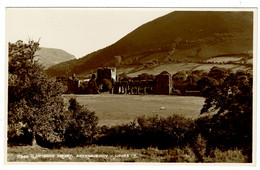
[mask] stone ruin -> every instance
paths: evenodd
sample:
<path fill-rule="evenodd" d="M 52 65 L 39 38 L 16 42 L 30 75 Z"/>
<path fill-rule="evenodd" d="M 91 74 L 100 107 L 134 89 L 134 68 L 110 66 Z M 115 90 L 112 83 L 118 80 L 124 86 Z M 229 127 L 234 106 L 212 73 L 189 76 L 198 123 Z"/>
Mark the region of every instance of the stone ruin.
<path fill-rule="evenodd" d="M 98 68 L 97 73 L 97 78 L 94 73 L 91 78 L 88 82 L 88 86 L 86 91 L 84 92 L 87 94 L 97 94 L 102 88 L 102 81 L 105 79 L 109 80 L 112 84 L 112 88 L 109 93 L 118 94 L 157 94 L 170 95 L 172 92 L 172 79 L 171 74 L 170 74 L 166 71 L 163 72 L 156 76 L 155 75 L 155 79 L 151 80 L 139 80 L 135 79 L 125 80 L 119 80 L 117 79 L 116 70 L 115 68 Z M 80 82 L 83 80 L 79 80 L 74 74 L 71 78 L 68 79 L 68 93 L 81 93 L 80 90 Z"/>
<path fill-rule="evenodd" d="M 68 79 L 68 89 L 67 93 L 72 93 L 76 94 L 79 93 L 80 86 L 80 82 L 79 80 L 75 75 L 74 73 L 71 78 L 70 76 Z"/>
<path fill-rule="evenodd" d="M 113 93 L 118 94 L 161 94 L 170 95 L 172 91 L 172 81 L 171 74 L 170 74 L 167 72 L 162 72 L 162 73 L 156 76 L 154 80 L 138 80 L 120 81 L 116 82 L 114 87 L 113 89 Z"/>

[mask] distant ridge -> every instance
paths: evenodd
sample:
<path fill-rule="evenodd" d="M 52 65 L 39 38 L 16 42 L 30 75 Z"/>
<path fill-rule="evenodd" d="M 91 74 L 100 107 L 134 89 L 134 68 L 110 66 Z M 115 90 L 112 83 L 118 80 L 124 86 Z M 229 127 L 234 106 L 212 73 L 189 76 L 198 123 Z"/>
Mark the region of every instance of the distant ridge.
<path fill-rule="evenodd" d="M 75 56 L 74 56 L 63 50 L 59 49 L 52 48 L 40 47 L 40 51 L 39 49 L 36 53 L 36 58 L 34 58 L 40 62 L 45 68 L 46 69 L 51 66 L 57 64 L 61 63 L 62 62 L 75 59 Z"/>
<path fill-rule="evenodd" d="M 215 56 L 234 54 L 243 54 L 253 50 L 253 12 L 242 12 L 234 11 L 230 12 L 226 11 L 222 12 L 208 11 L 175 11 L 145 24 L 139 27 L 112 45 L 103 49 L 97 51 L 79 59 L 65 62 L 50 67 L 47 71 L 48 74 L 54 76 L 76 73 L 77 74 L 88 74 L 95 68 L 105 66 L 114 66 L 117 64 L 114 56 L 121 56 L 122 61 L 118 67 L 122 67 L 126 68 L 131 67 L 137 67 L 141 64 L 148 62 L 158 61 L 162 61 L 169 57 L 173 60 L 180 60 L 180 62 L 188 60 L 191 61 L 204 61 Z"/>

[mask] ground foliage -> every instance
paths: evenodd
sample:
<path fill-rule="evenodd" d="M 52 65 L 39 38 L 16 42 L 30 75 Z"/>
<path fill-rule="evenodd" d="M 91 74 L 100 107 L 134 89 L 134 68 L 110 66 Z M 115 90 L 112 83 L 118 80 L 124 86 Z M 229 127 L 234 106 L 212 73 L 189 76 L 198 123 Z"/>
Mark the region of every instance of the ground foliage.
<path fill-rule="evenodd" d="M 98 118 L 99 117 L 95 116 L 95 112 L 92 112 L 87 109 L 79 104 L 76 100 L 75 98 L 71 98 L 69 101 L 70 104 L 69 109 L 70 116 L 68 121 L 66 130 L 64 135 L 65 145 L 65 146 L 72 147 L 83 145 L 92 144 L 93 139 L 97 131 Z"/>
<path fill-rule="evenodd" d="M 193 140 L 196 136 L 194 135 L 195 131 L 195 126 L 194 122 L 190 119 L 178 115 L 174 115 L 169 117 L 165 118 L 157 116 L 153 117 L 144 117 L 146 116 L 138 117 L 136 120 L 129 124 L 110 127 L 105 126 L 101 127 L 100 137 L 97 142 L 99 144 L 109 145 L 118 146 L 116 145 L 138 148 L 153 147 L 157 147 L 163 149 L 178 146 L 185 146 L 188 142 Z"/>

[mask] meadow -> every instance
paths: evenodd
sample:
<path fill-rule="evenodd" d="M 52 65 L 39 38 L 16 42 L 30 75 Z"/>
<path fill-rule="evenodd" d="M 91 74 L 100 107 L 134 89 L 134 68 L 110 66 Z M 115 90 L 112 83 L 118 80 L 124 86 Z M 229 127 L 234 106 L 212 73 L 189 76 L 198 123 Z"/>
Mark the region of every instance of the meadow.
<path fill-rule="evenodd" d="M 206 60 L 208 62 L 235 62 L 239 61 L 243 59 L 242 57 L 216 57 Z"/>
<path fill-rule="evenodd" d="M 143 116 L 155 116 L 166 117 L 170 116 L 174 114 L 178 114 L 188 118 L 194 119 L 200 117 L 200 111 L 204 103 L 204 97 L 188 96 L 178 96 L 156 95 L 115 95 L 109 94 L 87 95 L 70 95 L 64 95 L 65 104 L 66 102 L 67 104 L 70 97 L 76 98 L 79 103 L 86 106 L 90 110 L 95 112 L 99 119 L 99 125 L 116 125 L 129 123 L 138 117 Z"/>

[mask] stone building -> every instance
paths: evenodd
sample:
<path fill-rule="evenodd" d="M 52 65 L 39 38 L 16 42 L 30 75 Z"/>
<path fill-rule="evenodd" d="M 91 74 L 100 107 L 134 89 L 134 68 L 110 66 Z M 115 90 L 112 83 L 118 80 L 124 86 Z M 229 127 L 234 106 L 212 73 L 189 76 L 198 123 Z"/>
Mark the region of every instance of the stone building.
<path fill-rule="evenodd" d="M 155 94 L 170 95 L 172 92 L 172 79 L 171 75 L 167 72 L 165 71 L 158 75 L 153 79 L 148 79 L 150 80 L 144 79 L 136 79 L 121 81 L 117 81 L 114 86 L 114 94 Z"/>
<path fill-rule="evenodd" d="M 68 92 L 66 93 L 71 93 L 75 94 L 79 92 L 80 84 L 80 82 L 78 78 L 77 79 L 74 73 L 71 78 L 70 76 L 68 79 Z"/>
<path fill-rule="evenodd" d="M 113 85 L 114 87 L 116 80 L 117 82 L 116 68 L 111 68 L 107 67 L 109 68 L 98 68 L 97 73 L 97 77 L 96 81 L 97 85 L 99 88 L 101 92 L 105 92 L 110 91 L 108 92 L 113 93 Z"/>
<path fill-rule="evenodd" d="M 97 81 L 98 83 L 102 81 L 103 79 L 107 79 L 114 82 L 116 81 L 116 76 L 117 78 L 116 73 L 116 68 L 98 68 L 97 73 Z"/>
<path fill-rule="evenodd" d="M 88 85 L 86 89 L 86 93 L 89 94 L 98 94 L 99 92 L 99 91 L 96 81 L 96 75 L 94 74 L 92 74 L 92 76 L 90 80 L 88 81 Z"/>
<path fill-rule="evenodd" d="M 153 87 L 154 85 L 154 81 L 148 80 L 130 80 L 128 81 L 119 81 L 115 83 L 113 90 L 114 94 L 148 94 L 152 94 Z"/>
<path fill-rule="evenodd" d="M 86 93 L 89 94 L 96 94 L 100 92 L 105 92 L 104 90 L 105 85 L 106 85 L 104 80 L 106 79 L 106 81 L 110 83 L 111 88 L 110 88 L 106 91 L 110 91 L 110 93 L 119 94 L 155 94 L 170 95 L 172 92 L 172 86 L 173 86 L 171 74 L 170 74 L 166 71 L 165 71 L 154 77 L 149 77 L 149 79 L 145 78 L 145 76 L 139 76 L 139 77 L 121 81 L 122 80 L 117 80 L 116 72 L 116 68 L 99 68 L 97 71 L 97 77 L 93 74 L 91 79 L 89 80 L 85 80 L 89 83 L 86 89 Z M 72 77 L 68 79 L 68 93 L 79 93 L 81 92 L 80 87 L 80 83 L 85 81 L 78 80 L 74 74 Z"/>
<path fill-rule="evenodd" d="M 161 72 L 159 75 L 158 74 L 155 78 L 155 82 L 153 92 L 155 94 L 161 94 L 170 95 L 172 91 L 172 79 L 171 74 L 166 71 Z"/>

